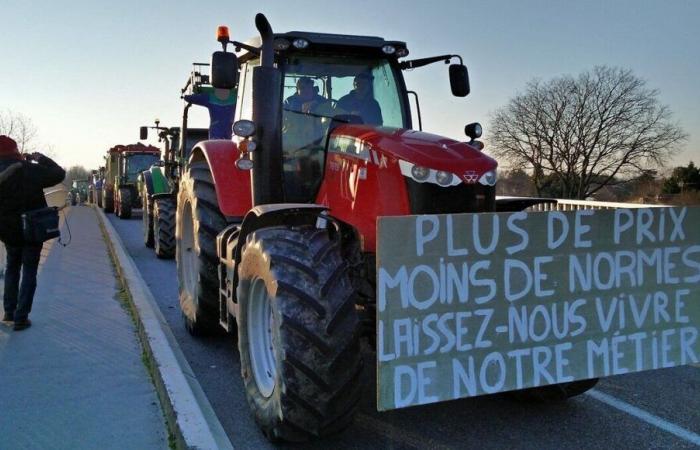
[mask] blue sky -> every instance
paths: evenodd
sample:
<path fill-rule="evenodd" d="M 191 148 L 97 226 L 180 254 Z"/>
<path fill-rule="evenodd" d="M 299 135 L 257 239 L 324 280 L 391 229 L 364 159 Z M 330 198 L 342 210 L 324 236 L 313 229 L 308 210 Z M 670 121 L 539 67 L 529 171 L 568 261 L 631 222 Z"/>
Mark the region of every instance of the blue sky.
<path fill-rule="evenodd" d="M 94 1 L 0 0 L 4 36 L 0 42 L 0 108 L 28 115 L 39 128 L 40 141 L 52 144 L 61 164 L 96 167 L 107 148 L 115 144 L 137 142 L 139 125 L 150 124 L 156 116 L 166 125 L 179 125 L 182 107 L 179 95 L 193 61 L 206 62 L 218 46 L 214 37 L 216 25 L 228 24 L 234 39 L 244 40 L 255 34 L 253 20 L 256 12 L 266 13 L 275 31 L 306 30 L 351 34 L 375 35 L 407 42 L 413 58 L 448 53 L 461 53 L 470 71 L 472 94 L 464 100 L 450 96 L 446 66 L 439 64 L 405 73 L 409 88 L 420 92 L 425 130 L 460 139 L 466 122 L 481 121 L 488 141 L 488 116 L 533 78 L 547 79 L 562 74 L 575 74 L 601 64 L 630 68 L 660 92 L 660 101 L 670 107 L 676 119 L 691 137 L 673 163 L 700 162 L 700 0 L 635 1 L 439 1 L 359 0 L 355 1 L 265 0 L 254 2 L 216 1 Z M 192 115 L 194 125 L 207 126 L 207 115 L 200 110 Z"/>

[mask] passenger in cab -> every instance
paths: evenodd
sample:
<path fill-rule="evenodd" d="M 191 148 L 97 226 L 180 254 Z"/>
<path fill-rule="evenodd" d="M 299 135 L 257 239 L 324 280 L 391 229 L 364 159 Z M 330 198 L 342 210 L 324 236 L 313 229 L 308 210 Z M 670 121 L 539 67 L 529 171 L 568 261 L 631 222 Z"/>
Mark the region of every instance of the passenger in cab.
<path fill-rule="evenodd" d="M 351 114 L 360 116 L 365 124 L 376 125 L 380 126 L 383 125 L 383 120 L 380 106 L 373 96 L 372 83 L 372 76 L 367 73 L 361 73 L 356 76 L 354 80 L 354 89 L 340 99 L 337 104 L 337 107 Z"/>

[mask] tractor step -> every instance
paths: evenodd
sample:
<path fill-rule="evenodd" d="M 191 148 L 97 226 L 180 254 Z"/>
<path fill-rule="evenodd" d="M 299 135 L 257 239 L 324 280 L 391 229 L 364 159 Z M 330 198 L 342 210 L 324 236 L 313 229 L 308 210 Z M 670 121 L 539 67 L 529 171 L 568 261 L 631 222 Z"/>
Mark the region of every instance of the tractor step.
<path fill-rule="evenodd" d="M 234 253 L 240 228 L 240 224 L 234 224 L 229 226 L 217 235 L 216 243 L 217 245 L 217 255 L 219 259 L 218 269 L 219 281 L 219 324 L 228 332 L 232 332 L 231 315 L 229 311 L 233 309 L 235 294 L 235 287 L 233 283 L 234 267 L 235 257 Z"/>

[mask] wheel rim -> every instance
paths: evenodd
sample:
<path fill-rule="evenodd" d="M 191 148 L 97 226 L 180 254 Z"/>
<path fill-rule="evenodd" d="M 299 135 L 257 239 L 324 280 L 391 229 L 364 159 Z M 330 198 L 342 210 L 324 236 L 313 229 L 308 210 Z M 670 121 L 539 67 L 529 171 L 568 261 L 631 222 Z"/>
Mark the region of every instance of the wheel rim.
<path fill-rule="evenodd" d="M 257 277 L 251 284 L 248 308 L 247 327 L 249 331 L 249 351 L 253 375 L 259 391 L 266 398 L 270 397 L 274 390 L 276 375 L 276 366 L 273 348 L 272 331 L 272 306 L 263 280 Z"/>
<path fill-rule="evenodd" d="M 185 290 L 191 297 L 196 304 L 197 300 L 194 294 L 196 282 L 199 271 L 199 262 L 194 247 L 194 229 L 191 203 L 186 203 L 183 209 L 181 245 L 181 253 L 180 262 L 182 266 L 181 274 Z"/>

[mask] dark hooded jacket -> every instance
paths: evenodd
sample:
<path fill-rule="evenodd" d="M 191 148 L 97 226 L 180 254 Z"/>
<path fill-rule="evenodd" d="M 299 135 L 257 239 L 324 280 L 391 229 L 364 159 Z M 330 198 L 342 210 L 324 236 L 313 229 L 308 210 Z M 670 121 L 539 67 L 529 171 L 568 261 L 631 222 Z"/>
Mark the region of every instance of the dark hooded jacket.
<path fill-rule="evenodd" d="M 24 245 L 21 226 L 21 213 L 47 207 L 43 189 L 59 184 L 65 177 L 65 171 L 52 160 L 44 156 L 38 157 L 37 161 L 29 161 L 19 160 L 14 157 L 6 157 L 0 156 L 0 241 L 10 246 L 20 246 Z"/>

